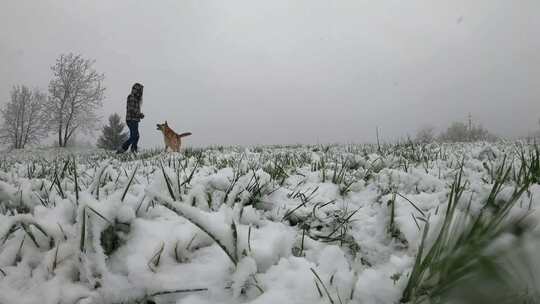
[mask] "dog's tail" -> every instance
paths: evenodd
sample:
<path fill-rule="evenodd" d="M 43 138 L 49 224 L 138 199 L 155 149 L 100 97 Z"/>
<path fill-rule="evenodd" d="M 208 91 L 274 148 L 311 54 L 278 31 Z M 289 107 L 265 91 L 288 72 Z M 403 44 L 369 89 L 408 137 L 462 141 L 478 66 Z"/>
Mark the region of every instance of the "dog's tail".
<path fill-rule="evenodd" d="M 192 133 L 190 132 L 184 132 L 186 133 L 179 134 L 178 137 L 180 138 L 192 135 Z"/>

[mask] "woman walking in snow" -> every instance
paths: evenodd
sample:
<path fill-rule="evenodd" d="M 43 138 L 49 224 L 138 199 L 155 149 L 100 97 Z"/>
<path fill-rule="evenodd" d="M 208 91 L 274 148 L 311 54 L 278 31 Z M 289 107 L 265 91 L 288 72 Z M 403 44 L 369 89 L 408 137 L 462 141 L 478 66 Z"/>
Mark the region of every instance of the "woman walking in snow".
<path fill-rule="evenodd" d="M 139 132 L 138 128 L 140 120 L 144 118 L 144 115 L 141 111 L 142 100 L 143 90 L 143 85 L 139 83 L 135 83 L 132 88 L 131 94 L 127 97 L 126 116 L 126 123 L 130 131 L 130 135 L 127 141 L 123 143 L 117 153 L 121 153 L 126 152 L 131 145 L 131 151 L 136 154 L 138 149 Z"/>

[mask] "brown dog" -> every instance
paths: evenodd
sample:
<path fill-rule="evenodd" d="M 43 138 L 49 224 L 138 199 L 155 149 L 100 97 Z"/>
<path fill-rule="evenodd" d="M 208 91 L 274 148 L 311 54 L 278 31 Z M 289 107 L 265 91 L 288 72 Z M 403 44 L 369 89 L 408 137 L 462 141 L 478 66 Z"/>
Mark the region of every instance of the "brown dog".
<path fill-rule="evenodd" d="M 167 121 L 166 120 L 164 124 L 157 124 L 157 130 L 161 131 L 163 134 L 166 147 L 170 148 L 173 152 L 178 152 L 180 151 L 181 143 L 181 138 L 188 136 L 193 134 L 189 132 L 178 134 L 171 129 L 168 125 Z"/>

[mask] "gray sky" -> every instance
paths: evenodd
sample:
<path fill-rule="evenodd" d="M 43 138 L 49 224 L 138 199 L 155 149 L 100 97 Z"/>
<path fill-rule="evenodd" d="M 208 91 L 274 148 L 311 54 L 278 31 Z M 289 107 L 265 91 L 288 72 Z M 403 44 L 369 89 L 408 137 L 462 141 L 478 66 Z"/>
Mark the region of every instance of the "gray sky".
<path fill-rule="evenodd" d="M 102 115 L 117 112 L 125 116 L 125 100 L 133 82 L 145 84 L 143 111 L 146 117 L 141 126 L 142 147 L 162 145 L 162 137 L 155 128 L 156 123 L 165 120 L 178 132 L 191 131 L 195 134 L 187 140 L 188 145 L 359 142 L 374 141 L 376 125 L 384 139 L 389 140 L 415 133 L 418 127 L 425 124 L 443 127 L 452 120 L 465 120 L 469 112 L 491 130 L 503 136 L 516 136 L 537 129 L 540 115 L 540 0 L 454 0 L 450 1 L 380 0 L 271 0 L 214 1 L 200 0 L 151 1 L 104 0 L 2 0 L 0 7 L 0 102 L 7 102 L 12 84 L 25 84 L 46 89 L 51 76 L 50 68 L 60 53 L 76 52 L 97 60 L 95 67 L 106 75 L 107 91 Z"/>

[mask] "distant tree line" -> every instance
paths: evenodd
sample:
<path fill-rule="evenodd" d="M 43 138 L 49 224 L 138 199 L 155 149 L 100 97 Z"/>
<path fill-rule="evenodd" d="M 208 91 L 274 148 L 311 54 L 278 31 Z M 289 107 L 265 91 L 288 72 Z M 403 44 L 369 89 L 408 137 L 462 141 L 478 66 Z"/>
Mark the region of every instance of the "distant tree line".
<path fill-rule="evenodd" d="M 451 123 L 447 128 L 438 135 L 435 132 L 435 128 L 432 126 L 424 126 L 419 129 L 416 136 L 416 141 L 420 143 L 428 143 L 436 141 L 443 142 L 449 142 L 453 143 L 458 142 L 492 141 L 496 141 L 498 137 L 486 129 L 480 124 L 473 124 L 470 118 L 468 123 L 459 122 L 459 121 Z"/>
<path fill-rule="evenodd" d="M 10 101 L 0 110 L 0 115 L 2 119 L 0 123 L 0 142 L 10 145 L 11 148 L 20 149 L 30 144 L 36 144 L 51 134 L 57 135 L 57 145 L 64 148 L 69 145 L 75 133 L 80 132 L 86 134 L 93 132 L 97 128 L 99 121 L 97 110 L 102 107 L 105 89 L 103 85 L 104 75 L 97 72 L 94 67 L 95 60 L 84 59 L 81 55 L 61 54 L 51 68 L 53 76 L 49 83 L 47 94 L 36 88 L 32 89 L 25 85 L 16 85 L 12 87 Z"/>

